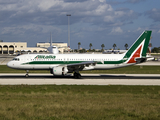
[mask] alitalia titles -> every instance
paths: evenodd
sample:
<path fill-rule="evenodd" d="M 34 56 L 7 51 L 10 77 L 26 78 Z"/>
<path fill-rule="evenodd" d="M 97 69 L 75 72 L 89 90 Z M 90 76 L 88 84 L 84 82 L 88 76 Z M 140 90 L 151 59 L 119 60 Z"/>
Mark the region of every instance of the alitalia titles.
<path fill-rule="evenodd" d="M 57 56 L 47 55 L 49 56 L 42 55 L 38 55 L 34 58 L 37 59 L 55 59 L 56 57 Z"/>

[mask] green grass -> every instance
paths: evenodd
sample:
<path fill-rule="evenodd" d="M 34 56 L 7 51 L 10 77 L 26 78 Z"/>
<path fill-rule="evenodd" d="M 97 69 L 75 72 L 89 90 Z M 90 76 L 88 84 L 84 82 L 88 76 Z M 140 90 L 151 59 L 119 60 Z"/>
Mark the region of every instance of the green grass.
<path fill-rule="evenodd" d="M 0 73 L 26 73 L 26 71 L 25 70 L 21 70 L 13 69 L 10 68 L 5 65 L 0 65 Z M 29 73 L 50 73 L 50 71 L 48 70 L 30 70 Z"/>
<path fill-rule="evenodd" d="M 105 86 L 95 86 L 73 85 L 68 86 L 64 85 L 59 86 L 55 85 L 43 85 L 39 86 L 35 85 L 36 86 L 28 85 L 17 85 L 13 86 L 10 85 L 6 86 L 0 86 L 0 119 L 5 120 L 109 120 L 156 120 L 160 119 L 160 86 L 109 86 L 111 85 Z"/>
<path fill-rule="evenodd" d="M 151 53 L 152 56 L 160 56 L 160 54 L 157 53 L 153 54 Z"/>
<path fill-rule="evenodd" d="M 97 70 L 85 71 L 81 71 L 81 73 L 92 73 L 90 74 L 98 73 L 113 74 L 160 74 L 160 66 L 131 66 L 127 67 L 121 68 L 109 70 Z M 5 65 L 1 65 L 0 68 L 0 73 L 25 73 L 25 70 L 18 70 L 9 68 Z M 50 71 L 48 70 L 30 70 L 29 73 L 50 73 Z"/>

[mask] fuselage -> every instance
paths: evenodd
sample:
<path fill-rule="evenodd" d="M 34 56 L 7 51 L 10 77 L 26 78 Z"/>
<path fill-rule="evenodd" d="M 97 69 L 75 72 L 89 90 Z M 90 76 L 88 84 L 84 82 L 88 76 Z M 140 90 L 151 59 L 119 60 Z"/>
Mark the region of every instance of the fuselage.
<path fill-rule="evenodd" d="M 110 69 L 127 66 L 131 64 L 125 64 L 123 57 L 124 57 L 124 54 L 26 54 L 24 55 L 18 56 L 8 63 L 7 66 L 11 68 L 29 70 L 43 70 L 41 69 L 49 70 L 56 66 L 73 64 L 85 62 L 90 61 L 95 61 L 98 62 L 94 65 L 88 67 L 87 65 L 83 70 L 100 69 Z"/>

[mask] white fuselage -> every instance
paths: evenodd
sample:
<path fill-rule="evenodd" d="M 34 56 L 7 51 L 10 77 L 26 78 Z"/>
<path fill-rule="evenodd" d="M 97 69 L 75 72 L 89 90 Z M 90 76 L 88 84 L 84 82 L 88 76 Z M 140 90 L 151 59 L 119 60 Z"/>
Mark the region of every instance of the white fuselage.
<path fill-rule="evenodd" d="M 18 56 L 8 63 L 7 66 L 11 68 L 29 70 L 41 70 L 43 69 L 48 70 L 53 68 L 54 67 L 63 65 L 66 66 L 70 64 L 74 64 L 83 62 L 92 61 L 97 61 L 97 64 L 88 66 L 86 66 L 83 70 L 101 69 L 112 69 L 126 66 L 131 65 L 133 65 L 133 62 L 132 64 L 128 64 L 124 62 L 123 61 L 124 54 L 26 54 L 24 55 Z"/>

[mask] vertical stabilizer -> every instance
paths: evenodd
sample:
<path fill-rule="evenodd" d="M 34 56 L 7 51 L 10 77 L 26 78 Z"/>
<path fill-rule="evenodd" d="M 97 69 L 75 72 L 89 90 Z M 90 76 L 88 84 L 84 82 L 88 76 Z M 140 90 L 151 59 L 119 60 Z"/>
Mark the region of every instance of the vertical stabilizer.
<path fill-rule="evenodd" d="M 148 48 L 148 43 L 149 45 L 150 38 L 152 31 L 147 31 L 147 30 L 143 32 L 140 36 L 129 49 L 125 54 L 124 59 L 127 59 L 127 61 L 125 62 L 130 63 L 134 63 L 137 61 L 134 59 L 139 58 L 144 58 L 146 57 L 146 53 Z"/>

